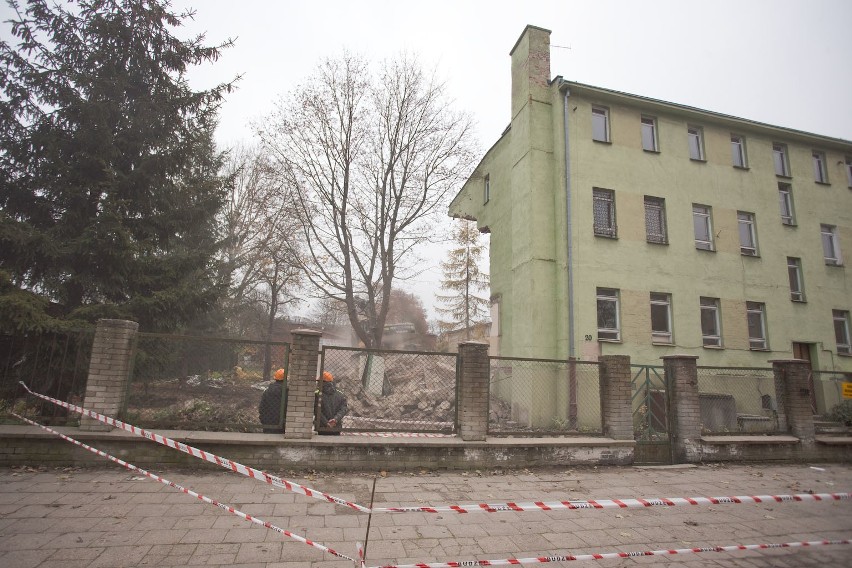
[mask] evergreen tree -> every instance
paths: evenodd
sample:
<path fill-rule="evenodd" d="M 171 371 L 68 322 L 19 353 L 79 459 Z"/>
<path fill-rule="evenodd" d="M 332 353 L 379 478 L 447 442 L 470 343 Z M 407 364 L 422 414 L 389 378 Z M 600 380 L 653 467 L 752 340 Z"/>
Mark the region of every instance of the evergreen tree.
<path fill-rule="evenodd" d="M 436 308 L 437 312 L 448 318 L 439 322 L 439 329 L 444 332 L 459 329 L 466 329 L 469 341 L 471 327 L 488 319 L 489 311 L 489 299 L 476 295 L 489 289 L 489 276 L 481 271 L 478 264 L 486 247 L 480 242 L 480 236 L 475 222 L 459 221 L 452 232 L 453 241 L 457 246 L 449 251 L 447 260 L 440 263 L 445 276 L 440 287 L 449 293 L 435 295 L 444 306 Z"/>
<path fill-rule="evenodd" d="M 18 17 L 10 21 L 12 42 L 0 41 L 0 323 L 19 329 L 46 329 L 68 321 L 92 321 L 103 316 L 133 319 L 145 330 L 173 329 L 204 313 L 214 302 L 219 290 L 212 261 L 217 247 L 215 216 L 223 200 L 221 161 L 212 139 L 218 107 L 233 83 L 224 83 L 207 90 L 191 90 L 185 77 L 189 66 L 217 60 L 221 49 L 230 45 L 206 46 L 202 35 L 183 41 L 172 34 L 191 13 L 173 14 L 166 0 L 76 0 L 61 4 L 43 0 L 27 0 L 23 9 L 17 0 L 8 0 Z"/>

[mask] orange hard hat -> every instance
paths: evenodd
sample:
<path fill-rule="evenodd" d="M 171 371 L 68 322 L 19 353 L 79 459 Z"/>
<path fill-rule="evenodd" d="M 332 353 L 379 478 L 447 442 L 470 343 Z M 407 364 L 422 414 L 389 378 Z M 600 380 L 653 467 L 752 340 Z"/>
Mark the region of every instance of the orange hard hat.
<path fill-rule="evenodd" d="M 282 368 L 277 369 L 274 374 L 274 379 L 278 381 L 284 380 L 286 375 L 285 370 Z"/>
<path fill-rule="evenodd" d="M 328 382 L 335 380 L 333 376 L 330 372 L 326 371 L 325 371 L 322 376 L 323 381 Z"/>

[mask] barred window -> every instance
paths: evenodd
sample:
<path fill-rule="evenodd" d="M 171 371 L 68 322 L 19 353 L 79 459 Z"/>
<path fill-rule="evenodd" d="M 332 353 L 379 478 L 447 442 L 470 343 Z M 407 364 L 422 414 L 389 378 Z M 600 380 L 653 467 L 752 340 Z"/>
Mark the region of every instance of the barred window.
<path fill-rule="evenodd" d="M 665 215 L 665 200 L 657 197 L 645 196 L 644 200 L 646 231 L 646 241 L 652 243 L 667 244 L 666 216 Z"/>
<path fill-rule="evenodd" d="M 605 189 L 594 188 L 593 193 L 594 235 L 601 236 L 615 238 L 617 235 L 617 230 L 615 214 L 615 208 L 614 191 Z"/>

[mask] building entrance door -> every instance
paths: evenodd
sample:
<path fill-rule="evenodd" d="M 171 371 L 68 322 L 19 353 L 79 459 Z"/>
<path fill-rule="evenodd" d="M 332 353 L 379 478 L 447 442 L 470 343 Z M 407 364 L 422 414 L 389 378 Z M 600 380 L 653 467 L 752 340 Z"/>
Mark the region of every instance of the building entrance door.
<path fill-rule="evenodd" d="M 793 354 L 794 358 L 807 361 L 809 370 L 808 379 L 808 384 L 813 414 L 817 413 L 816 395 L 814 385 L 812 370 L 812 357 L 811 355 L 814 344 L 808 343 L 793 342 Z"/>

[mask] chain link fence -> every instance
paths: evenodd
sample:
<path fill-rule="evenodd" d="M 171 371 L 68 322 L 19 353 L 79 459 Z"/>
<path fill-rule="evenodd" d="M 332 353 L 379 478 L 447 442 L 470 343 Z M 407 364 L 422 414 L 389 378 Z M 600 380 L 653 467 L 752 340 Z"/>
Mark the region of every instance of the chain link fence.
<path fill-rule="evenodd" d="M 490 363 L 489 416 L 488 435 L 537 436 L 574 435 L 602 435 L 602 423 L 598 363 L 592 362 L 495 357 L 489 357 Z"/>
<path fill-rule="evenodd" d="M 665 374 L 663 366 L 631 365 L 631 385 L 632 389 L 631 402 L 633 418 L 634 436 L 637 441 L 649 442 L 668 441 L 668 429 Z"/>
<path fill-rule="evenodd" d="M 706 367 L 697 366 L 700 413 L 703 434 L 773 434 L 786 431 L 786 422 L 779 413 L 779 402 L 773 369 L 765 368 Z"/>
<path fill-rule="evenodd" d="M 322 371 L 332 373 L 337 387 L 347 398 L 348 412 L 342 423 L 342 432 L 406 432 L 450 434 L 456 432 L 457 416 L 456 390 L 457 382 L 457 354 L 425 352 L 377 350 L 326 346 L 322 351 Z"/>
<path fill-rule="evenodd" d="M 18 382 L 24 382 L 32 390 L 64 401 L 80 404 L 85 393 L 90 357 L 95 330 L 76 330 L 64 332 L 15 335 L 0 335 L 0 405 L 38 422 L 54 425 L 79 425 L 79 415 L 58 406 L 34 397 L 25 397 L 25 392 Z"/>
<path fill-rule="evenodd" d="M 133 368 L 122 414 L 124 420 L 142 427 L 218 431 L 255 432 L 262 430 L 260 407 L 263 394 L 274 382 L 273 375 L 278 368 L 287 368 L 290 350 L 289 343 L 213 337 L 139 333 L 136 341 Z M 265 415 L 276 415 L 276 425 L 267 425 L 267 429 L 283 429 L 283 396 L 267 398 L 266 406 L 279 405 L 279 412 L 267 408 Z"/>
<path fill-rule="evenodd" d="M 815 411 L 815 428 L 818 433 L 835 434 L 841 433 L 846 434 L 852 431 L 852 399 L 843 399 L 843 383 L 852 383 L 852 372 L 818 371 L 811 371 L 812 392 L 814 393 Z"/>

